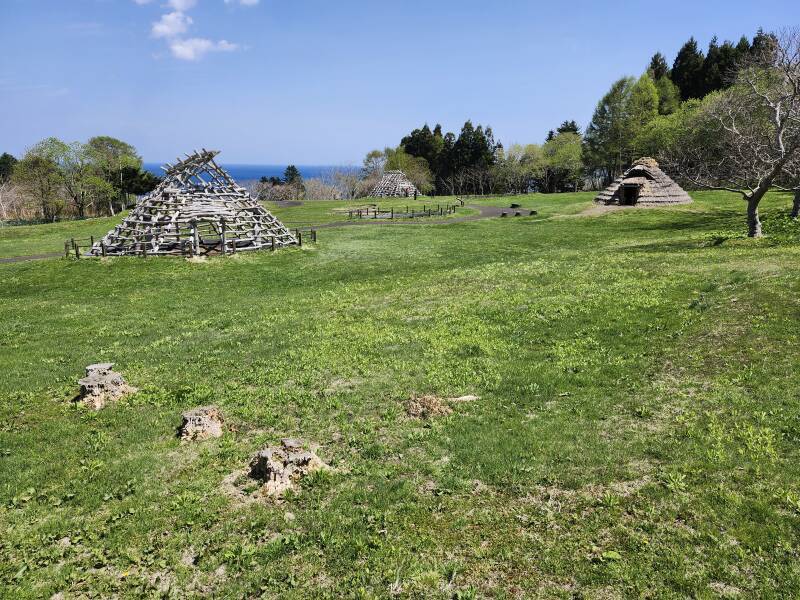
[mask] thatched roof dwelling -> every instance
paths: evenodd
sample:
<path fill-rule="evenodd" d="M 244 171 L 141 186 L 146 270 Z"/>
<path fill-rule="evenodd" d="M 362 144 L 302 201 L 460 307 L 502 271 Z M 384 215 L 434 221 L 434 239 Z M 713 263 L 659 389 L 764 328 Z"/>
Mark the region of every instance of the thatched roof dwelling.
<path fill-rule="evenodd" d="M 691 197 L 674 181 L 661 170 L 656 160 L 648 157 L 643 157 L 634 162 L 633 166 L 596 197 L 594 201 L 606 204 L 637 205 L 654 205 L 679 204 L 692 202 Z"/>
<path fill-rule="evenodd" d="M 416 194 L 421 195 L 419 191 L 403 172 L 398 170 L 385 171 L 383 176 L 373 190 L 370 196 L 375 197 L 412 197 Z"/>
<path fill-rule="evenodd" d="M 232 179 L 213 159 L 219 152 L 203 150 L 190 155 L 173 165 L 164 165 L 165 178 L 152 192 L 144 196 L 125 219 L 91 248 L 90 255 L 206 255 L 214 252 L 225 253 L 278 247 L 297 243 L 295 238 L 284 225 Z"/>

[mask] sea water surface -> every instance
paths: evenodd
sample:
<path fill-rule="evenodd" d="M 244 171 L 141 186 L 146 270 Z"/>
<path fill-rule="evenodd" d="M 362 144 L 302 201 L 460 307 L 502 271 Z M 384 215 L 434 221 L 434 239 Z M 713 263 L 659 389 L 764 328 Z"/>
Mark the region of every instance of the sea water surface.
<path fill-rule="evenodd" d="M 220 166 L 224 169 L 242 186 L 246 186 L 263 177 L 277 177 L 282 178 L 287 165 L 226 164 L 221 162 Z M 296 165 L 304 179 L 323 178 L 336 170 L 346 170 L 357 169 L 357 167 L 351 166 L 323 165 Z M 146 162 L 143 166 L 147 170 L 159 176 L 163 176 L 164 172 L 161 163 Z"/>

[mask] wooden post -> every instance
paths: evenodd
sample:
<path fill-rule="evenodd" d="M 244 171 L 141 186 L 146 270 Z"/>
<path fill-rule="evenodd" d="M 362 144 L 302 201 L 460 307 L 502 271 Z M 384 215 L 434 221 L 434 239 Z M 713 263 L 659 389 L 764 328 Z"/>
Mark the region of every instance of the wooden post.
<path fill-rule="evenodd" d="M 273 251 L 274 252 L 276 247 L 275 244 L 275 236 L 271 236 L 271 251 Z"/>
<path fill-rule="evenodd" d="M 378 214 L 378 210 L 379 209 L 375 208 L 373 218 L 376 219 L 377 219 Z"/>
<path fill-rule="evenodd" d="M 317 239 L 317 236 L 316 229 L 311 229 L 312 242 L 315 243 L 316 243 Z"/>
<path fill-rule="evenodd" d="M 104 240 L 101 240 L 100 242 L 101 254 L 102 257 L 106 257 L 106 246 Z"/>
<path fill-rule="evenodd" d="M 192 236 L 192 255 L 196 257 L 199 253 L 199 245 L 200 241 L 199 236 L 199 232 L 197 228 L 197 224 L 196 220 L 191 220 Z"/>
<path fill-rule="evenodd" d="M 393 219 L 393 207 L 389 210 L 391 210 L 390 217 L 390 219 L 394 220 Z"/>
<path fill-rule="evenodd" d="M 78 259 L 80 258 L 79 247 L 76 243 L 74 247 L 75 253 L 75 258 Z"/>
<path fill-rule="evenodd" d="M 68 258 L 69 256 L 69 242 L 67 241 L 64 242 L 65 258 Z"/>
<path fill-rule="evenodd" d="M 224 217 L 221 221 L 221 237 L 222 251 L 223 257 L 226 253 L 226 225 Z"/>
<path fill-rule="evenodd" d="M 297 234 L 298 246 L 301 247 L 302 247 L 302 233 L 298 231 Z"/>
<path fill-rule="evenodd" d="M 92 234 L 90 237 L 90 243 L 93 248 L 94 245 L 94 237 Z"/>

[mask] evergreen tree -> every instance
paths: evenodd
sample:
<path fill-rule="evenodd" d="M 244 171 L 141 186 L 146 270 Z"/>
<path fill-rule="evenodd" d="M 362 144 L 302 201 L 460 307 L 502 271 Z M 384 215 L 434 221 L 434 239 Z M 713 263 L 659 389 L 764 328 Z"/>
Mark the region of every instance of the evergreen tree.
<path fill-rule="evenodd" d="M 751 52 L 751 47 L 750 42 L 746 36 L 742 36 L 736 46 L 738 56 L 743 57 Z"/>
<path fill-rule="evenodd" d="M 703 97 L 712 91 L 722 89 L 723 85 L 723 74 L 721 70 L 721 59 L 722 53 L 716 36 L 714 36 L 709 44 L 708 50 L 703 63 L 703 78 L 702 95 L 697 97 Z"/>
<path fill-rule="evenodd" d="M 765 33 L 762 28 L 759 28 L 753 40 L 751 47 L 751 53 L 755 55 L 759 55 L 763 53 L 773 53 L 778 43 L 775 35 L 771 33 Z"/>
<path fill-rule="evenodd" d="M 14 156 L 8 153 L 3 153 L 0 157 L 0 182 L 6 181 L 10 179 L 13 173 L 17 160 Z"/>
<path fill-rule="evenodd" d="M 655 81 L 658 81 L 665 77 L 670 77 L 670 69 L 664 55 L 659 52 L 657 52 L 651 59 L 648 70 Z"/>
<path fill-rule="evenodd" d="M 672 74 L 672 80 L 679 88 L 683 101 L 692 98 L 702 98 L 705 85 L 704 80 L 704 55 L 698 48 L 696 40 L 692 37 L 680 50 L 673 65 Z"/>
<path fill-rule="evenodd" d="M 302 185 L 303 179 L 301 174 L 298 168 L 294 165 L 288 165 L 285 170 L 283 180 L 284 184 L 297 184 Z"/>
<path fill-rule="evenodd" d="M 557 134 L 568 133 L 574 133 L 580 135 L 580 128 L 575 120 L 565 120 L 557 129 Z"/>

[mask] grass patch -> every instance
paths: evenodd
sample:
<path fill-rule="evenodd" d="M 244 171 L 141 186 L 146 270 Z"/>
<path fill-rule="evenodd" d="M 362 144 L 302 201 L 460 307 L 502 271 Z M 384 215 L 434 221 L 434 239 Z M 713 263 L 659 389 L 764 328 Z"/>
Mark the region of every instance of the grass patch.
<path fill-rule="evenodd" d="M 352 227 L 327 230 L 318 246 L 192 262 L 169 259 L 53 260 L 0 266 L 0 364 L 0 582 L 6 595 L 23 598 L 66 596 L 367 597 L 709 597 L 738 592 L 746 596 L 793 596 L 799 594 L 800 424 L 797 335 L 800 245 L 790 223 L 766 240 L 712 237 L 744 228 L 742 202 L 730 194 L 708 193 L 686 206 L 578 217 L 592 195 L 528 196 L 522 202 L 538 216 L 415 227 Z M 262 446 L 294 436 L 321 444 L 319 455 L 336 470 L 313 477 L 281 503 L 236 505 L 220 484 Z M 140 392 L 96 414 L 68 403 L 85 364 L 110 360 Z M 211 402 L 221 406 L 233 430 L 218 440 L 181 445 L 174 436 L 182 410 Z M 452 404 L 452 412 L 422 420 L 406 416 L 407 399 L 426 394 L 446 398 L 475 393 L 480 400 Z M 786 219 L 788 197 L 772 195 L 764 203 L 765 232 Z"/>

